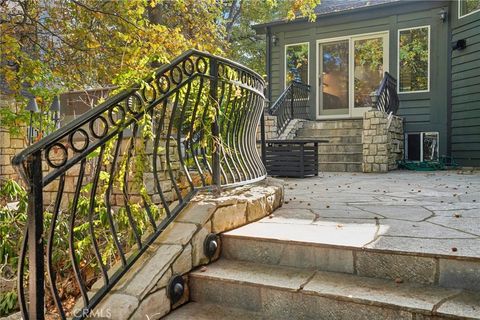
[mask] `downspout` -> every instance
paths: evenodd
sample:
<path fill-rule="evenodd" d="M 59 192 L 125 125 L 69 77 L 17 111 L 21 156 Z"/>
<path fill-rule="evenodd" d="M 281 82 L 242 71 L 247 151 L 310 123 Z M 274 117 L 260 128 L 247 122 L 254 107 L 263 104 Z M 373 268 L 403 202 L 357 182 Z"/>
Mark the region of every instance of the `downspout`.
<path fill-rule="evenodd" d="M 448 36 L 447 45 L 447 126 L 446 130 L 447 134 L 447 149 L 446 151 L 447 157 L 452 157 L 452 49 L 451 47 L 452 35 L 453 22 L 452 24 L 453 14 L 450 12 L 454 12 L 454 10 L 448 10 L 451 8 L 448 8 L 447 21 Z"/>
<path fill-rule="evenodd" d="M 267 96 L 267 100 L 266 105 L 262 113 L 260 122 L 261 136 L 261 158 L 265 166 L 266 164 L 266 143 L 265 120 L 265 112 L 270 109 L 271 103 L 271 88 L 270 84 L 271 78 L 271 31 L 270 27 L 267 27 L 266 36 L 266 72 L 267 90 L 266 94 Z"/>
<path fill-rule="evenodd" d="M 271 80 L 271 58 L 272 38 L 271 27 L 267 26 L 269 27 L 266 27 L 266 72 L 267 90 L 268 108 L 270 108 L 271 104 L 272 97 Z"/>

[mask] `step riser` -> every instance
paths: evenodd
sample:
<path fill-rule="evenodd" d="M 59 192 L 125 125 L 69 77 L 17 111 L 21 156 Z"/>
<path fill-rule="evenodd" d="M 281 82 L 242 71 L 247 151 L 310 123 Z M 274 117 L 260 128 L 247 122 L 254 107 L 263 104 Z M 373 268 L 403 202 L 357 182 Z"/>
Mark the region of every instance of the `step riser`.
<path fill-rule="evenodd" d="M 344 273 L 373 278 L 396 280 L 401 279 L 406 282 L 434 285 L 448 288 L 465 289 L 480 292 L 480 260 L 458 260 L 439 257 L 406 255 L 395 253 L 386 253 L 368 250 L 359 250 L 282 242 L 223 236 L 222 241 L 222 256 L 227 259 L 254 262 L 258 263 L 324 271 Z"/>
<path fill-rule="evenodd" d="M 313 139 L 324 140 L 328 140 L 328 143 L 333 144 L 358 144 L 362 143 L 362 139 L 361 135 L 355 136 L 342 136 L 334 137 L 328 136 L 328 137 L 312 135 L 306 135 L 300 136 L 296 135 L 295 139 Z"/>
<path fill-rule="evenodd" d="M 319 163 L 319 170 L 322 172 L 361 172 L 362 170 L 362 164 L 360 163 Z"/>
<path fill-rule="evenodd" d="M 362 153 L 352 154 L 334 154 L 330 153 L 332 154 L 319 154 L 319 163 L 343 162 L 362 162 L 363 158 L 363 154 Z"/>
<path fill-rule="evenodd" d="M 319 153 L 346 153 L 344 152 L 353 153 L 362 153 L 363 151 L 363 145 L 361 144 L 347 144 L 343 145 L 327 144 L 319 144 Z"/>
<path fill-rule="evenodd" d="M 272 288 L 242 283 L 230 282 L 213 279 L 203 279 L 192 276 L 190 280 L 191 300 L 202 303 L 213 303 L 223 306 L 240 308 L 261 314 L 263 319 L 277 319 L 281 320 L 300 319 L 316 319 L 320 320 L 341 319 L 357 319 L 374 320 L 386 319 L 390 320 L 415 319 L 424 319 L 423 315 L 412 311 L 358 303 L 358 302 L 337 300 L 335 296 L 322 296 Z M 434 318 L 439 320 L 444 318 Z"/>
<path fill-rule="evenodd" d="M 314 129 L 302 128 L 297 131 L 296 136 L 298 138 L 309 138 L 313 137 L 322 138 L 329 138 L 331 139 L 335 137 L 342 137 L 357 136 L 362 137 L 362 131 L 357 129 Z"/>
<path fill-rule="evenodd" d="M 305 128 L 320 129 L 352 129 L 350 128 L 357 129 L 362 129 L 363 127 L 363 120 L 334 120 L 330 121 L 310 121 L 306 122 L 304 126 Z"/>

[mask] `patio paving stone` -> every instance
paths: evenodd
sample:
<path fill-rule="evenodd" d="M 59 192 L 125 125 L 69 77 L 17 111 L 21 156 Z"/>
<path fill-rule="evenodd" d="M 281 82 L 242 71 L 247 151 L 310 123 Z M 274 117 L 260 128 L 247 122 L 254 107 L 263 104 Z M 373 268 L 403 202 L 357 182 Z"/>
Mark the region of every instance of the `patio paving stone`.
<path fill-rule="evenodd" d="M 305 179 L 286 179 L 285 194 L 285 202 L 282 208 L 274 212 L 272 217 L 267 217 L 257 222 L 233 231 L 230 234 L 304 242 L 374 249 L 463 257 L 480 257 L 480 172 L 467 173 L 460 171 L 414 172 L 400 170 L 384 174 L 340 173 L 324 173 L 319 176 Z"/>

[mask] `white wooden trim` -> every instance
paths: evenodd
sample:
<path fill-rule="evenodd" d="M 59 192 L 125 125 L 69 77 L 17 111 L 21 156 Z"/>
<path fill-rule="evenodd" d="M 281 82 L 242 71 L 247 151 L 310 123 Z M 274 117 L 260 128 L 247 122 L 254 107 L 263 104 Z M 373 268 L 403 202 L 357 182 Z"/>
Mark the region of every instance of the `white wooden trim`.
<path fill-rule="evenodd" d="M 307 59 L 308 63 L 307 72 L 307 84 L 310 84 L 310 62 L 311 64 L 310 57 L 310 43 L 308 42 L 299 42 L 301 43 L 296 43 L 288 44 L 284 45 L 284 89 L 288 88 L 287 87 L 286 78 L 287 80 L 287 47 L 295 46 L 300 45 L 307 45 L 307 52 L 308 56 Z"/>
<path fill-rule="evenodd" d="M 420 26 L 412 27 L 408 28 L 398 29 L 397 34 L 397 93 L 400 94 L 423 93 L 427 93 L 430 92 L 430 87 L 431 77 L 430 73 L 431 55 L 431 25 L 424 25 Z M 427 75 L 428 79 L 427 84 L 427 90 L 407 91 L 402 92 L 398 89 L 400 89 L 400 32 L 403 31 L 419 29 L 428 28 L 428 62 Z"/>
<path fill-rule="evenodd" d="M 473 11 L 464 15 L 461 15 L 461 3 L 463 2 L 462 0 L 458 0 L 457 6 L 459 7 L 457 8 L 458 14 L 458 19 L 461 19 L 470 15 L 474 14 L 478 12 L 480 12 L 480 8 Z"/>

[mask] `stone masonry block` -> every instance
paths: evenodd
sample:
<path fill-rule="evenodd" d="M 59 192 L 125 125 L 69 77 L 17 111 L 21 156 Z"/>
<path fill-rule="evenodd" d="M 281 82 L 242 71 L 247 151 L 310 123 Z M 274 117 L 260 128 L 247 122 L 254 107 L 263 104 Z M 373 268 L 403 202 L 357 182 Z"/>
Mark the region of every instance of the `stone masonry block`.
<path fill-rule="evenodd" d="M 135 312 L 130 319 L 133 320 L 144 320 L 146 319 L 151 320 L 156 319 L 160 319 L 164 316 L 169 313 L 171 308 L 170 301 L 167 296 L 166 289 L 162 289 L 151 294 L 144 299 L 140 304 Z M 121 318 L 111 318 L 114 319 L 119 319 Z M 123 319 L 127 318 L 122 318 Z"/>
<path fill-rule="evenodd" d="M 217 209 L 213 217 L 212 222 L 212 231 L 218 233 L 230 230 L 235 228 L 246 223 L 246 211 L 247 203 L 238 203 L 233 205 L 228 206 Z"/>
<path fill-rule="evenodd" d="M 175 261 L 172 266 L 173 270 L 173 274 L 178 274 L 182 275 L 188 272 L 192 269 L 192 245 L 188 244 L 180 255 Z"/>

